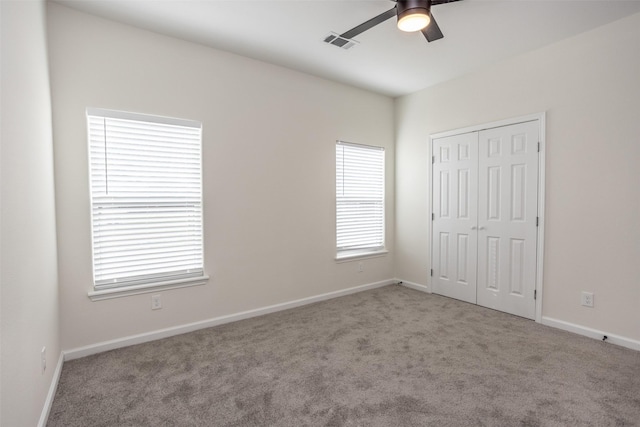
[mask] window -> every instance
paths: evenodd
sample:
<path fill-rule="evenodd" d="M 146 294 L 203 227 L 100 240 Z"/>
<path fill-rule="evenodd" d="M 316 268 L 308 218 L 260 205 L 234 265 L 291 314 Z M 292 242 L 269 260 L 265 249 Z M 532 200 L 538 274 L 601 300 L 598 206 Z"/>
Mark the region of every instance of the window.
<path fill-rule="evenodd" d="M 90 180 L 94 291 L 133 289 L 173 285 L 206 278 L 203 267 L 201 148 L 201 126 L 199 122 L 88 108 L 87 112 L 90 161 Z"/>
<path fill-rule="evenodd" d="M 354 144 L 338 141 L 336 145 L 336 226 L 338 258 L 384 250 L 384 148 Z"/>

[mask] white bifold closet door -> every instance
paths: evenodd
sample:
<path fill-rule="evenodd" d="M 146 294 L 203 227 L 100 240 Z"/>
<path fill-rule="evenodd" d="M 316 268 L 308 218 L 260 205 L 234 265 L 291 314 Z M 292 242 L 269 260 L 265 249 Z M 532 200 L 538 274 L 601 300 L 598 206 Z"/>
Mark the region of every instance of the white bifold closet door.
<path fill-rule="evenodd" d="M 538 120 L 529 122 L 434 139 L 433 144 L 433 180 L 432 289 L 436 293 L 531 319 L 535 319 L 535 298 L 537 242 L 538 157 L 539 125 Z"/>
<path fill-rule="evenodd" d="M 433 168 L 433 213 L 432 258 L 433 273 L 432 288 L 433 292 L 472 303 L 477 302 L 476 275 L 478 240 L 477 226 L 478 221 L 478 136 L 476 132 L 436 139 L 433 142 L 434 163 Z"/>

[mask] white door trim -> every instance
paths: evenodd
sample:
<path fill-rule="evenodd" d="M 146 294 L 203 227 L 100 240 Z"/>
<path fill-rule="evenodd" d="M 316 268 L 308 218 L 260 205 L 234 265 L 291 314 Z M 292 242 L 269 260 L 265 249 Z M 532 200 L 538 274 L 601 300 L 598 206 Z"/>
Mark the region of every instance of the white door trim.
<path fill-rule="evenodd" d="M 429 270 L 433 265 L 432 243 L 433 231 L 433 222 L 430 217 L 433 212 L 433 194 L 432 181 L 433 165 L 432 160 L 434 155 L 433 150 L 433 140 L 439 138 L 473 132 L 537 120 L 539 124 L 540 151 L 538 165 L 538 213 L 539 223 L 537 229 L 537 238 L 536 301 L 535 322 L 542 323 L 543 282 L 545 211 L 545 168 L 546 146 L 546 112 L 531 114 L 498 121 L 435 133 L 429 136 L 428 153 L 428 171 L 429 183 L 428 187 L 429 225 Z M 432 292 L 432 278 L 428 274 L 427 286 L 428 292 Z"/>

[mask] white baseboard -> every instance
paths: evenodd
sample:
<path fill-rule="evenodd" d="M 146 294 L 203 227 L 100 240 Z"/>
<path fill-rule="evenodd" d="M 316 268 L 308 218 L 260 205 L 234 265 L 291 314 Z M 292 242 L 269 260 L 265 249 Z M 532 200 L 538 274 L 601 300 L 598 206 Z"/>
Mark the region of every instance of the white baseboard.
<path fill-rule="evenodd" d="M 64 351 L 64 361 L 71 360 L 115 349 L 161 339 L 202 329 L 289 309 L 343 296 L 393 284 L 398 283 L 393 278 L 383 281 L 372 283 L 301 299 L 237 313 L 218 317 L 201 321 L 140 334 L 103 342 Z"/>
<path fill-rule="evenodd" d="M 429 287 L 415 283 L 398 279 L 396 279 L 396 282 L 400 282 L 402 286 L 408 287 L 409 288 L 427 293 L 432 293 Z"/>
<path fill-rule="evenodd" d="M 65 353 L 61 352 L 55 369 L 49 389 L 41 414 L 41 416 L 37 425 L 39 427 L 45 427 L 47 423 L 48 419 L 55 395 L 61 374 L 64 360 L 64 354 Z"/>
<path fill-rule="evenodd" d="M 543 316 L 541 324 L 545 325 L 563 330 L 595 339 L 601 340 L 606 334 L 607 338 L 606 342 L 628 348 L 633 350 L 640 351 L 640 341 L 598 330 L 575 324 L 568 322 Z"/>

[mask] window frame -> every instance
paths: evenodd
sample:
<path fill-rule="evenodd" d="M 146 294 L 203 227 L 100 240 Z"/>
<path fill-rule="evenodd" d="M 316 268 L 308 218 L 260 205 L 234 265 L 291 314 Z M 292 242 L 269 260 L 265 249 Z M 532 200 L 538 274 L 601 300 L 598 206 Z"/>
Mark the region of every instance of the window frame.
<path fill-rule="evenodd" d="M 88 179 L 90 203 L 90 225 L 92 276 L 92 286 L 88 294 L 89 298 L 94 301 L 163 290 L 203 285 L 208 282 L 209 276 L 205 273 L 204 262 L 204 217 L 202 151 L 202 123 L 197 121 L 97 108 L 86 108 L 87 131 L 88 169 L 89 174 Z M 95 223 L 98 219 L 94 215 L 94 199 L 101 197 L 94 193 L 94 182 L 92 158 L 92 131 L 91 118 L 101 118 L 105 120 L 105 132 L 107 119 L 123 120 L 137 122 L 143 126 L 148 125 L 166 125 L 197 129 L 199 144 L 197 170 L 199 182 L 196 186 L 199 192 L 194 199 L 198 202 L 194 205 L 200 221 L 195 223 L 200 235 L 194 239 L 196 252 L 189 252 L 200 258 L 196 271 L 189 274 L 189 270 L 176 270 L 171 273 L 148 274 L 144 276 L 129 275 L 129 280 L 123 279 L 118 283 L 117 279 L 110 284 L 100 283 L 96 278 L 96 260 Z M 115 196 L 113 206 L 118 206 L 118 197 L 123 198 L 123 195 Z M 142 220 L 144 221 L 153 216 L 153 210 L 149 208 L 150 214 Z M 142 195 L 139 199 L 153 205 L 153 201 L 146 200 Z M 105 154 L 109 140 L 105 138 Z M 104 181 L 109 182 L 106 171 Z M 176 271 L 184 272 L 176 275 Z M 192 224 L 194 219 L 189 219 Z M 172 253 L 169 251 L 162 254 Z M 176 184 L 177 181 L 169 184 Z"/>
<path fill-rule="evenodd" d="M 335 158 L 336 164 L 335 181 L 335 213 L 336 217 L 335 225 L 336 239 L 335 237 L 336 262 L 342 262 L 349 261 L 355 259 L 377 257 L 386 255 L 388 251 L 386 248 L 386 152 L 384 147 L 354 143 L 341 140 L 337 140 L 335 146 L 336 151 Z M 381 216 L 380 225 L 382 229 L 381 234 L 381 244 L 373 246 L 357 248 L 342 248 L 338 247 L 339 232 L 338 229 L 339 218 L 338 209 L 339 202 L 338 151 L 339 146 L 356 148 L 369 150 L 382 153 L 380 178 L 381 186 L 380 190 Z"/>

